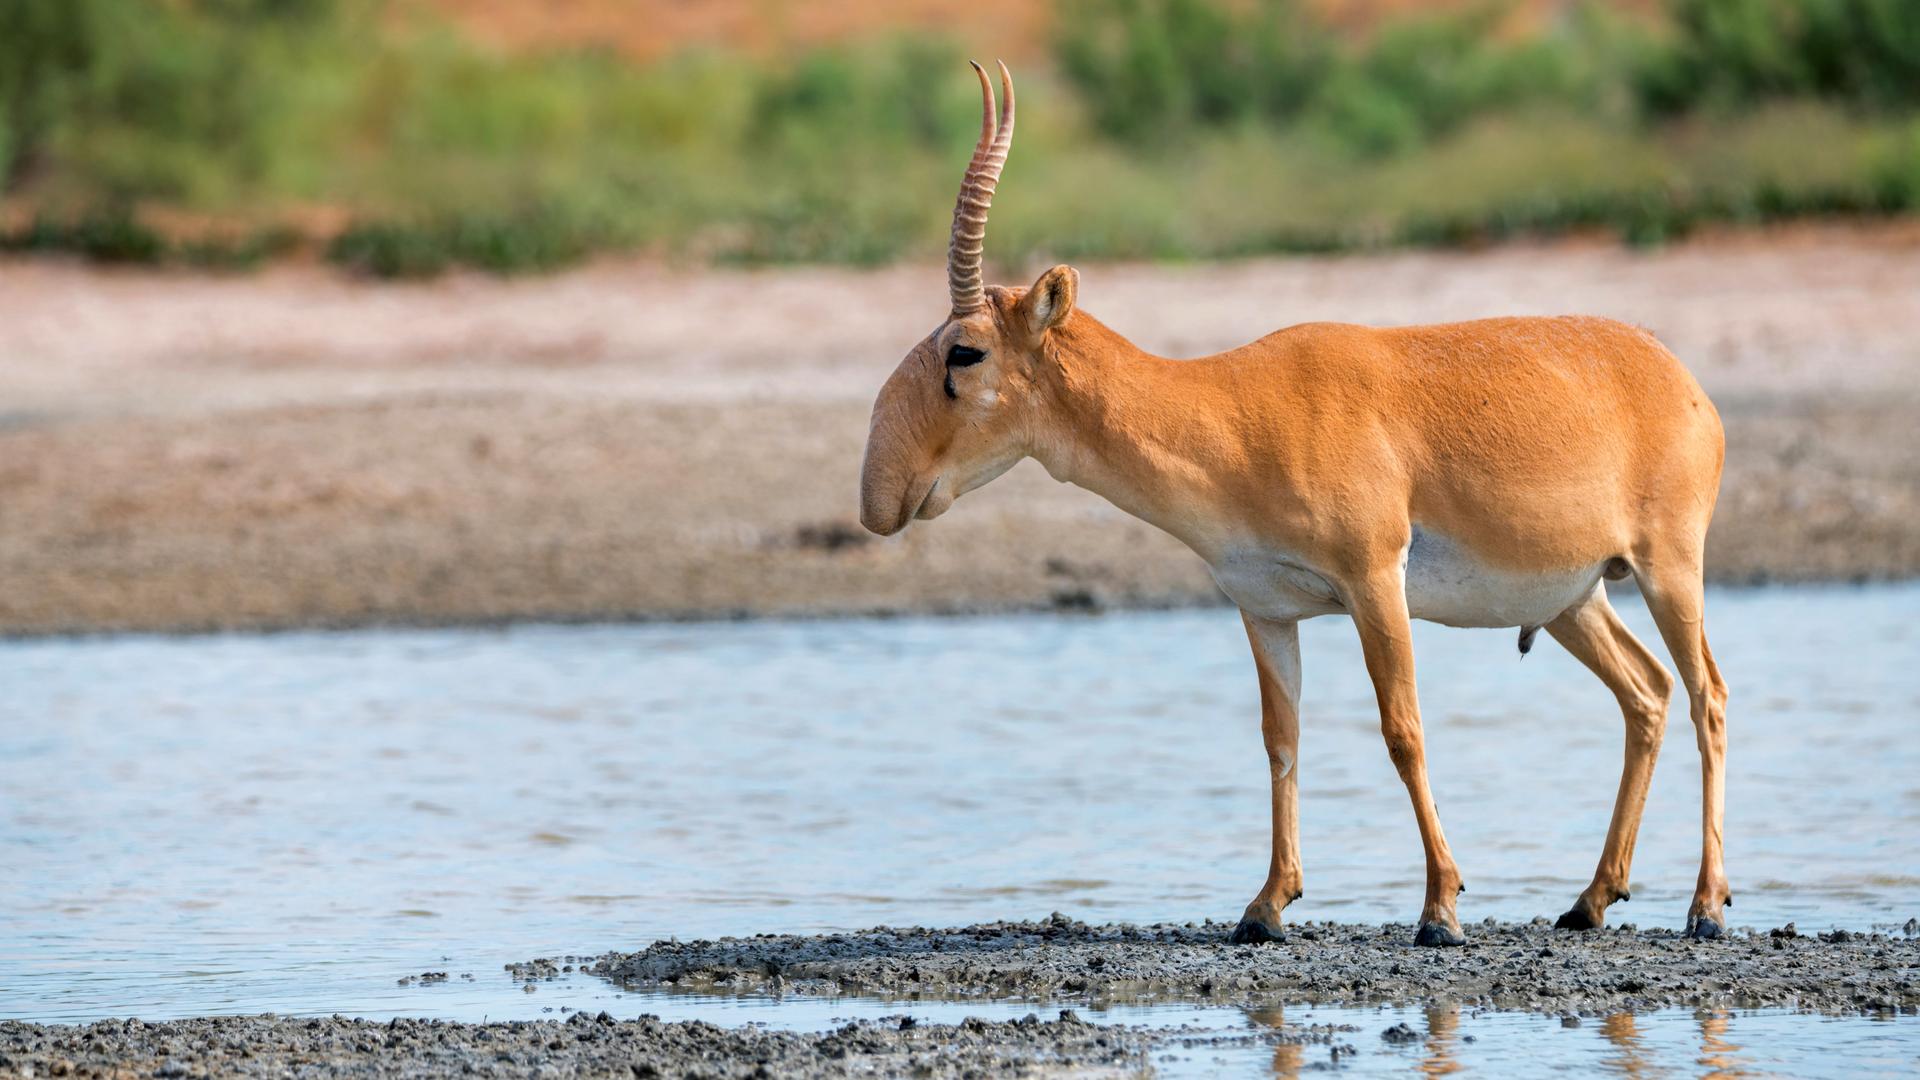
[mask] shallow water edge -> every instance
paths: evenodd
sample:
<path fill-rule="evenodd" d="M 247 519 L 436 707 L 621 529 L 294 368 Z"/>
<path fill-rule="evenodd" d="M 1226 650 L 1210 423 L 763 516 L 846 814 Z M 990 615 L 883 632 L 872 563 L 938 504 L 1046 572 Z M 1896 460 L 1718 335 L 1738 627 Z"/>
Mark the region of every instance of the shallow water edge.
<path fill-rule="evenodd" d="M 1232 919 L 1257 886 L 1268 859 L 1268 784 L 1245 634 L 1230 611 L 1206 610 L 1097 617 L 1039 616 L 41 640 L 0 645 L 0 850 L 0 1016 L 37 1022 L 249 1012 L 430 1014 L 453 1020 L 506 1015 L 481 988 L 503 965 L 542 955 L 758 932 L 829 933 L 880 925 L 959 926 L 1061 910 L 1092 923 Z M 1869 931 L 1920 916 L 1920 740 L 1920 667 L 1911 663 L 1920 588 L 1714 590 L 1708 603 L 1715 650 L 1734 687 L 1727 837 L 1736 926 Z M 1557 646 L 1518 658 L 1511 633 L 1415 626 L 1432 782 L 1470 887 L 1459 910 L 1467 924 L 1556 916 L 1587 881 L 1612 805 L 1620 751 L 1620 711 L 1605 688 Z M 1411 917 L 1421 894 L 1419 848 L 1402 787 L 1380 745 L 1377 710 L 1350 624 L 1329 618 L 1303 627 L 1302 841 L 1309 885 L 1290 920 L 1374 924 Z M 1678 930 L 1697 868 L 1699 775 L 1684 703 L 1675 704 L 1636 852 L 1632 902 L 1610 909 L 1613 923 Z M 455 976 L 430 999 L 396 985 L 397 979 L 442 969 Z M 1624 619 L 1651 640 L 1641 605 L 1621 604 Z"/>
<path fill-rule="evenodd" d="M 549 1020 L 469 1023 L 401 1019 L 222 1017 L 153 1024 L 131 1019 L 68 1027 L 0 1022 L 0 1066 L 23 1076 L 282 1076 L 294 1071 L 339 1076 L 449 1075 L 705 1076 L 709 1077 L 1018 1076 L 1292 1077 L 1332 1069 L 1358 1076 L 1440 1076 L 1458 1073 L 1521 1076 L 1580 1074 L 1844 1077 L 1909 1075 L 1920 1058 L 1920 1019 L 1808 1016 L 1784 1010 L 1667 1009 L 1593 1016 L 1527 1014 L 1459 1007 L 1123 1006 L 1092 1010 L 1035 1010 L 1009 1003 L 835 1001 L 828 1010 L 745 998 L 720 1024 L 685 1018 L 690 998 L 682 995 L 642 1000 L 652 1011 L 628 1020 L 587 1009 Z"/>

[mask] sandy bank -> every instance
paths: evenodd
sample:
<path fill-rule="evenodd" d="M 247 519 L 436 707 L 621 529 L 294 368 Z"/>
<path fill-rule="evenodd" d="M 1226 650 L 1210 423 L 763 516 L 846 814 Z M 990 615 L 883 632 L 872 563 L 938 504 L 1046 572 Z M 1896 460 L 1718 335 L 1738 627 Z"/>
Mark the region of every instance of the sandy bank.
<path fill-rule="evenodd" d="M 940 268 L 719 272 L 611 262 L 548 278 L 371 285 L 296 266 L 242 278 L 179 276 L 0 261 L 0 581 L 0 632 L 892 612 L 1213 603 L 1219 598 L 1200 563 L 1173 540 L 1025 464 L 936 523 L 881 542 L 855 525 L 855 489 L 869 401 L 888 370 L 944 313 Z M 1396 324 L 1518 313 L 1591 312 L 1652 327 L 1701 377 L 1726 417 L 1730 455 L 1708 557 L 1717 581 L 1872 579 L 1920 574 L 1920 240 L 1902 232 L 1804 231 L 1709 239 L 1652 254 L 1583 246 L 1266 261 L 1214 266 L 1087 266 L 1081 303 L 1155 352 L 1194 356 L 1313 318 Z"/>
<path fill-rule="evenodd" d="M 1557 931 L 1544 924 L 1478 924 L 1467 927 L 1468 945 L 1457 949 L 1417 949 L 1412 927 L 1315 923 L 1292 927 L 1285 943 L 1231 947 L 1228 924 L 1090 925 L 1057 915 L 1047 922 L 1005 922 L 942 930 L 886 928 L 828 936 L 767 936 L 653 945 L 637 953 L 609 954 L 593 964 L 591 972 L 624 984 L 698 991 L 993 997 L 1102 1001 L 1149 997 L 1242 1004 L 1269 1001 L 1339 1004 L 1453 1003 L 1550 1012 L 1600 1013 L 1674 1006 L 1793 1008 L 1828 1013 L 1913 1012 L 1920 1008 L 1920 940 L 1909 934 L 1836 934 L 1785 937 L 1765 932 L 1694 943 L 1671 931 Z M 522 977 L 540 978 L 545 972 L 538 961 L 515 970 Z"/>

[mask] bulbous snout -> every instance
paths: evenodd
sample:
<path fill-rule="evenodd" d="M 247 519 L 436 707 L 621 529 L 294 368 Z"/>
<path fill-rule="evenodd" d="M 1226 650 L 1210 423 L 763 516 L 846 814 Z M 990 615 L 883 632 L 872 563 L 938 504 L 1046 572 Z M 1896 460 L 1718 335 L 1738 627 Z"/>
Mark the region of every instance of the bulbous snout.
<path fill-rule="evenodd" d="M 915 519 L 930 520 L 945 512 L 952 504 L 955 495 L 949 490 L 945 476 L 939 474 L 923 475 L 908 473 L 901 479 L 870 468 L 863 469 L 861 523 L 870 531 L 882 536 L 889 536 L 899 532 Z"/>
<path fill-rule="evenodd" d="M 876 461 L 875 448 L 870 436 L 862 469 L 860 516 L 861 524 L 871 532 L 881 536 L 890 536 L 904 528 L 910 518 L 903 508 L 907 483 L 883 462 Z"/>
<path fill-rule="evenodd" d="M 925 343 L 907 356 L 881 389 L 874 403 L 862 464 L 860 519 L 865 528 L 883 537 L 899 533 L 915 518 L 930 519 L 947 510 L 957 493 L 951 476 L 955 463 L 953 412 L 938 380 L 941 366 L 930 354 L 931 344 Z"/>
<path fill-rule="evenodd" d="M 863 457 L 860 499 L 860 519 L 863 526 L 877 535 L 890 536 L 906 528 L 919 504 L 909 502 L 917 481 L 916 450 L 903 404 L 897 400 L 894 386 L 887 386 L 876 402 Z"/>

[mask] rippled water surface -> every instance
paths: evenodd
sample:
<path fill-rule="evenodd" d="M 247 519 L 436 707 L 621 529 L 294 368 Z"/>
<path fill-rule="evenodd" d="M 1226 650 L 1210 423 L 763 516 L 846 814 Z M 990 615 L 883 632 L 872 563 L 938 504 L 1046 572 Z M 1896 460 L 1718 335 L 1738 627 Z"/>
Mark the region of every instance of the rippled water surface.
<path fill-rule="evenodd" d="M 1219 610 L 1165 614 L 82 639 L 0 643 L 0 1017 L 52 1020 L 242 1012 L 526 1016 L 555 1005 L 504 978 L 505 961 L 638 946 L 652 939 L 1070 914 L 1093 921 L 1234 919 L 1266 868 L 1267 791 L 1252 667 L 1236 616 Z M 1869 928 L 1920 913 L 1920 588 L 1721 591 L 1709 599 L 1709 635 L 1732 688 L 1727 856 L 1736 925 Z M 1523 663 L 1510 633 L 1417 626 L 1416 642 L 1434 788 L 1467 884 L 1462 921 L 1558 914 L 1589 877 L 1619 772 L 1621 722 L 1608 692 L 1546 638 Z M 1421 860 L 1412 814 L 1386 755 L 1350 622 L 1308 622 L 1301 778 L 1307 895 L 1289 911 L 1297 919 L 1411 920 L 1421 900 Z M 1698 762 L 1683 702 L 1675 705 L 1640 840 L 1631 901 L 1615 920 L 1679 927 L 1698 863 Z M 1654 639 L 1637 598 L 1618 601 L 1634 630 Z M 399 987 L 400 976 L 448 970 L 447 984 Z"/>

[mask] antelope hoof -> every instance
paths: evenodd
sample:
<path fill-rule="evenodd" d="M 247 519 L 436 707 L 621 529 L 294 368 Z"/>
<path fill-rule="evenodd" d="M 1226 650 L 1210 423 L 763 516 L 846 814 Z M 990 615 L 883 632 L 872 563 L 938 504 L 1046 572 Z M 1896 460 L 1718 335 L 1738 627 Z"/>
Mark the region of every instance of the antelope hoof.
<path fill-rule="evenodd" d="M 1710 940 L 1720 937 L 1723 932 L 1723 926 L 1715 917 L 1708 915 L 1689 915 L 1685 936 L 1695 940 Z"/>
<path fill-rule="evenodd" d="M 1559 916 L 1555 924 L 1555 929 L 1567 929 L 1579 931 L 1597 929 L 1602 925 L 1602 921 L 1594 918 L 1588 914 L 1578 905 Z"/>
<path fill-rule="evenodd" d="M 1243 918 L 1235 927 L 1230 937 L 1230 944 L 1239 945 L 1270 943 L 1284 943 L 1287 939 L 1279 929 L 1269 927 L 1258 920 Z"/>
<path fill-rule="evenodd" d="M 1438 922 L 1428 921 L 1421 924 L 1416 935 L 1415 944 L 1420 947 L 1454 947 L 1463 946 L 1466 940 L 1463 934 L 1457 929 Z"/>

